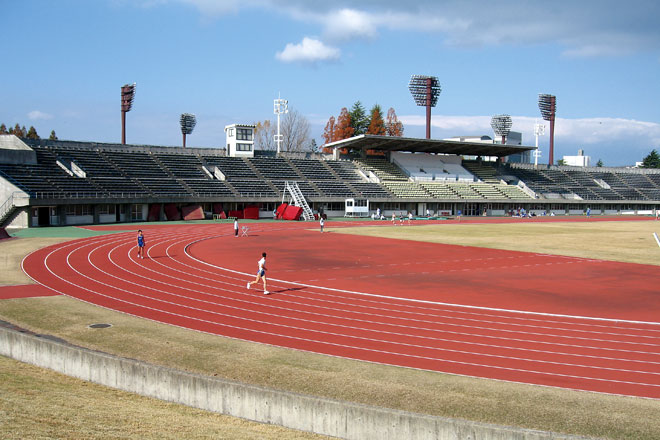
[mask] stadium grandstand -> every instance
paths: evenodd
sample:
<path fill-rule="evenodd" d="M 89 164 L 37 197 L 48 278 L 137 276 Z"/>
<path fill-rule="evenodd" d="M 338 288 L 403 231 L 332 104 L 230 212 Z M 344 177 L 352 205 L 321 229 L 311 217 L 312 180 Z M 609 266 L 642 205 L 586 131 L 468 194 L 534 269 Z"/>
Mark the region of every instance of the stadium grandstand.
<path fill-rule="evenodd" d="M 345 199 L 368 200 L 371 213 L 379 209 L 382 214 L 409 212 L 419 216 L 485 215 L 503 216 L 518 213 L 522 209 L 533 215 L 583 214 L 588 208 L 591 214 L 650 214 L 660 206 L 660 170 L 617 168 L 591 168 L 507 163 L 499 159 L 529 150 L 533 147 L 364 135 L 325 145 L 333 154 L 254 152 L 251 157 L 231 157 L 221 148 L 187 148 L 18 138 L 3 134 L 0 138 L 0 227 L 15 228 L 45 226 L 227 217 L 272 218 L 273 212 L 285 198 L 285 182 L 295 182 L 312 210 L 330 216 L 344 216 Z M 338 152 L 349 150 L 352 156 L 341 156 Z M 377 156 L 367 156 L 367 151 L 381 153 Z"/>

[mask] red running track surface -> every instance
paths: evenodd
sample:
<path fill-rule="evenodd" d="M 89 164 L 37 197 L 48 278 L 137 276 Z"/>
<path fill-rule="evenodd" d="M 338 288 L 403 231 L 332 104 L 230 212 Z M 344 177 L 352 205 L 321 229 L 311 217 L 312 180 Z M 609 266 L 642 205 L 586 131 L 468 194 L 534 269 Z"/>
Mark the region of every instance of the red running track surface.
<path fill-rule="evenodd" d="M 656 286 L 660 275 L 660 267 L 587 259 L 326 233 L 322 234 L 303 223 L 250 224 L 250 237 L 234 238 L 232 225 L 141 226 L 146 235 L 148 259 L 136 259 L 135 232 L 98 236 L 55 245 L 30 254 L 23 262 L 24 271 L 40 284 L 62 294 L 136 316 L 209 333 L 312 352 L 391 365 L 539 385 L 660 399 L 660 295 Z M 262 251 L 268 252 L 269 296 L 262 295 L 260 284 L 247 291 L 245 282 L 253 280 Z"/>

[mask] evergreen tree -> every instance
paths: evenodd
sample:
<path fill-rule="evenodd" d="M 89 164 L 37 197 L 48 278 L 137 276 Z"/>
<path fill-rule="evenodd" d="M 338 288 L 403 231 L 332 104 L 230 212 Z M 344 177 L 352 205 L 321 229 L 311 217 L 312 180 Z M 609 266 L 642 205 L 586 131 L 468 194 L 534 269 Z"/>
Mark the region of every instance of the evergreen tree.
<path fill-rule="evenodd" d="M 641 168 L 660 168 L 660 156 L 656 150 L 657 149 L 653 149 L 643 160 L 642 163 Z"/>
<path fill-rule="evenodd" d="M 601 159 L 599 159 L 596 164 L 597 167 L 603 167 L 603 163 Z"/>
<path fill-rule="evenodd" d="M 9 134 L 7 130 L 6 126 L 3 122 L 0 126 L 0 135 L 3 134 Z"/>
<path fill-rule="evenodd" d="M 54 130 L 52 130 L 49 137 L 49 140 L 58 140 L 58 138 Z"/>
<path fill-rule="evenodd" d="M 354 104 L 350 112 L 351 127 L 353 128 L 353 136 L 357 136 L 366 133 L 369 125 L 369 119 L 366 114 L 365 110 L 360 101 L 358 99 Z"/>
<path fill-rule="evenodd" d="M 386 135 L 386 129 L 381 110 L 380 106 L 377 104 L 373 106 L 370 112 L 370 122 L 366 133 L 374 135 Z"/>
<path fill-rule="evenodd" d="M 30 126 L 30 127 L 26 134 L 26 138 L 31 139 L 40 139 L 40 138 L 36 130 L 33 126 Z"/>

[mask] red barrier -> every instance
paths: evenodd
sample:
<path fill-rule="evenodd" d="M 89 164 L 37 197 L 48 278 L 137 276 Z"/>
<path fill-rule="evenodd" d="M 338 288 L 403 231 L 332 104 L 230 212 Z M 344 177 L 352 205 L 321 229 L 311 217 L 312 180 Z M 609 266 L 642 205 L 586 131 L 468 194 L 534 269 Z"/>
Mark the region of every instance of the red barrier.
<path fill-rule="evenodd" d="M 282 219 L 283 217 L 283 215 L 288 205 L 287 203 L 282 203 L 284 204 L 279 205 L 276 211 L 276 219 Z"/>
<path fill-rule="evenodd" d="M 231 217 L 235 217 L 238 219 L 243 219 L 243 210 L 231 210 L 233 211 L 229 211 L 228 216 Z"/>
<path fill-rule="evenodd" d="M 223 207 L 222 203 L 214 203 L 213 206 L 213 214 L 224 214 Z"/>
<path fill-rule="evenodd" d="M 147 220 L 150 221 L 156 221 L 160 220 L 161 204 L 151 204 L 149 208 L 148 216 Z"/>
<path fill-rule="evenodd" d="M 205 218 L 203 208 L 199 205 L 190 205 L 182 208 L 182 214 L 184 220 L 202 220 Z"/>
<path fill-rule="evenodd" d="M 177 220 L 181 220 L 181 216 L 179 210 L 175 204 L 166 204 L 164 208 L 167 220 L 171 220 L 172 221 Z"/>
<path fill-rule="evenodd" d="M 291 205 L 286 208 L 283 217 L 284 220 L 299 220 L 300 216 L 302 215 L 303 209 L 299 207 Z"/>
<path fill-rule="evenodd" d="M 251 205 L 253 206 L 248 206 L 244 208 L 243 213 L 243 218 L 246 219 L 253 219 L 258 220 L 259 218 L 259 207 L 255 205 Z"/>

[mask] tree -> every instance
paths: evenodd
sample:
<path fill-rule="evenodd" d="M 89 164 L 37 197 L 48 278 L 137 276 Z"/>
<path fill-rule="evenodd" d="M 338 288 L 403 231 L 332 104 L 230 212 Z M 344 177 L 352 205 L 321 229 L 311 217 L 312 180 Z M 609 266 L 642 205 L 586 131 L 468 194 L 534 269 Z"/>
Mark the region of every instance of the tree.
<path fill-rule="evenodd" d="M 386 136 L 395 136 L 399 137 L 403 136 L 404 128 L 402 123 L 398 119 L 394 109 L 390 108 L 388 111 L 385 125 L 386 129 Z"/>
<path fill-rule="evenodd" d="M 337 119 L 335 127 L 335 132 L 334 141 L 337 141 L 349 138 L 355 134 L 354 129 L 351 123 L 352 119 L 350 114 L 345 106 L 341 111 Z"/>
<path fill-rule="evenodd" d="M 24 126 L 22 130 L 20 126 L 17 122 L 16 125 L 12 128 L 9 129 L 8 133 L 11 134 L 12 134 L 20 138 L 26 137 L 25 136 L 25 131 Z"/>
<path fill-rule="evenodd" d="M 366 133 L 374 135 L 385 135 L 386 131 L 385 124 L 383 120 L 382 113 L 380 106 L 377 104 L 373 106 L 370 112 L 370 122 Z"/>
<path fill-rule="evenodd" d="M 276 133 L 276 128 L 269 119 L 264 121 L 255 123 L 255 130 L 254 147 L 255 149 L 274 151 L 277 147 L 274 139 L 274 135 L 278 133 Z"/>
<path fill-rule="evenodd" d="M 36 130 L 33 126 L 30 126 L 29 130 L 27 131 L 26 138 L 31 139 L 40 139 L 40 138 Z"/>
<path fill-rule="evenodd" d="M 0 126 L 0 135 L 5 134 L 9 134 L 7 130 L 6 126 L 3 122 Z"/>
<path fill-rule="evenodd" d="M 54 130 L 52 130 L 49 137 L 49 140 L 58 140 L 58 138 Z"/>
<path fill-rule="evenodd" d="M 357 136 L 363 134 L 365 134 L 369 125 L 369 119 L 366 114 L 365 110 L 360 101 L 358 99 L 354 104 L 350 112 L 351 121 L 351 125 L 353 129 L 353 136 Z"/>
<path fill-rule="evenodd" d="M 319 147 L 315 139 L 312 139 L 310 144 L 309 149 L 312 153 L 316 153 L 319 152 Z"/>
<path fill-rule="evenodd" d="M 331 143 L 335 141 L 335 135 L 336 121 L 334 116 L 331 116 L 326 125 L 322 136 L 325 144 Z"/>
<path fill-rule="evenodd" d="M 556 161 L 556 165 L 559 166 L 565 166 L 566 164 L 564 159 L 559 159 Z"/>
<path fill-rule="evenodd" d="M 603 167 L 603 163 L 601 159 L 599 159 L 596 164 L 597 167 Z"/>
<path fill-rule="evenodd" d="M 298 152 L 303 151 L 310 141 L 310 126 L 308 120 L 295 109 L 289 111 L 283 119 L 281 129 L 281 133 L 283 136 L 283 141 L 281 145 L 281 151 L 292 152 Z"/>
<path fill-rule="evenodd" d="M 653 149 L 643 160 L 641 165 L 640 168 L 660 168 L 660 156 L 656 150 L 657 149 Z"/>

